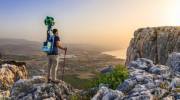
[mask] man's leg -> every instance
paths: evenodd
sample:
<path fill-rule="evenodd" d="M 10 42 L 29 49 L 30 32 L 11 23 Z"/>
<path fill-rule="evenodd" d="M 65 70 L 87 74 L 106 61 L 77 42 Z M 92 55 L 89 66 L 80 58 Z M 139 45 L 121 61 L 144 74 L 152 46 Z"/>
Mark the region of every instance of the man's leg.
<path fill-rule="evenodd" d="M 57 74 L 57 71 L 59 63 L 59 56 L 58 55 L 54 55 L 53 60 L 52 73 L 52 80 L 56 80 L 57 75 L 56 77 Z"/>
<path fill-rule="evenodd" d="M 48 59 L 48 77 L 46 78 L 51 79 L 52 77 L 52 73 L 51 75 L 52 69 L 52 58 L 49 54 Z"/>
<path fill-rule="evenodd" d="M 57 73 L 59 65 L 59 59 L 60 59 L 58 55 L 56 58 L 56 62 L 55 71 L 55 75 L 54 73 L 55 77 L 55 81 L 57 78 Z"/>

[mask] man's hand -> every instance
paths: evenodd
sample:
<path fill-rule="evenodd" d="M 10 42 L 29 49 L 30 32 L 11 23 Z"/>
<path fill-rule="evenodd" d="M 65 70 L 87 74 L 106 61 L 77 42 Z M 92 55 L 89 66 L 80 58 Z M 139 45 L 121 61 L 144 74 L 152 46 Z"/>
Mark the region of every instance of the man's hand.
<path fill-rule="evenodd" d="M 57 41 L 56 44 L 58 48 L 63 50 L 66 51 L 67 51 L 67 47 L 64 47 L 62 46 L 60 41 Z"/>
<path fill-rule="evenodd" d="M 64 51 L 67 51 L 67 47 L 64 47 Z"/>

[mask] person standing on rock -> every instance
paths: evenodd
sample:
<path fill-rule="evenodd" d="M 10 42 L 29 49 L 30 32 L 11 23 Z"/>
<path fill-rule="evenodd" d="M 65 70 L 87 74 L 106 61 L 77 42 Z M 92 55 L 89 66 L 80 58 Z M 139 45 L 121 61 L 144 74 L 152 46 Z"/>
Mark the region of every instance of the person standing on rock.
<path fill-rule="evenodd" d="M 66 53 L 67 49 L 67 48 L 62 46 L 60 40 L 58 29 L 53 29 L 52 31 L 52 27 L 54 24 L 54 18 L 47 16 L 45 20 L 45 25 L 49 26 L 48 27 L 47 34 L 47 38 L 46 43 L 45 41 L 42 49 L 42 50 L 47 53 L 48 61 L 48 77 L 47 75 L 48 82 L 59 82 L 59 80 L 57 78 L 57 72 L 59 64 L 59 58 L 60 60 L 58 53 L 59 55 L 58 49 L 64 50 Z"/>
<path fill-rule="evenodd" d="M 55 37 L 54 38 L 54 42 L 53 49 L 51 53 L 48 53 L 48 81 L 51 81 L 58 82 L 57 77 L 57 71 L 59 63 L 59 58 L 60 60 L 58 53 L 58 49 L 64 50 L 66 53 L 67 48 L 62 46 L 60 40 L 59 36 L 58 35 L 58 30 L 57 29 L 53 29 L 53 33 Z"/>

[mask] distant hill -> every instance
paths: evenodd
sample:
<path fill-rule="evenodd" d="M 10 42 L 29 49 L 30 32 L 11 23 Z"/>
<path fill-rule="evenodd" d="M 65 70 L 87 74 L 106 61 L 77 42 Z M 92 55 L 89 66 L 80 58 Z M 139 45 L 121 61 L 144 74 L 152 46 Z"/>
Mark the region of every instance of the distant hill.
<path fill-rule="evenodd" d="M 30 41 L 22 39 L 0 39 L 0 52 L 1 54 L 16 55 L 37 55 L 41 54 L 40 48 L 41 46 L 42 45 L 38 42 Z"/>
<path fill-rule="evenodd" d="M 42 43 L 33 41 L 32 41 L 21 39 L 0 39 L 0 53 L 6 55 L 28 55 L 26 56 L 31 55 L 40 55 L 45 54 L 41 51 Z M 63 44 L 68 47 L 68 52 L 71 53 L 75 53 L 82 51 L 88 51 L 86 52 L 91 51 L 100 52 L 108 50 L 109 49 L 106 49 L 102 47 L 86 44 Z"/>

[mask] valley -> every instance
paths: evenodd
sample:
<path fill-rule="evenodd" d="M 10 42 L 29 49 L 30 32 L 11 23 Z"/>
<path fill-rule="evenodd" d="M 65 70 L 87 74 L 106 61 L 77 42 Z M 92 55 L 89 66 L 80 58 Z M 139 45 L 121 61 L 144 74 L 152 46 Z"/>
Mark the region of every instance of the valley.
<path fill-rule="evenodd" d="M 114 66 L 118 64 L 124 64 L 125 60 L 116 58 L 115 57 L 110 55 L 104 54 L 102 52 L 107 50 L 99 47 L 86 45 L 74 44 L 67 44 L 68 49 L 66 61 L 65 70 L 64 81 L 68 83 L 69 83 L 76 88 L 80 89 L 84 89 L 88 88 L 88 85 L 90 81 L 91 83 L 91 79 L 95 78 L 97 73 L 99 73 L 99 70 L 103 68 L 111 65 Z M 28 72 L 29 77 L 43 75 L 47 75 L 47 64 L 48 62 L 46 54 L 42 52 L 39 48 L 42 45 L 38 44 L 40 43 L 27 41 L 23 42 L 25 40 L 20 40 L 20 42 L 17 42 L 18 40 L 15 41 L 19 44 L 14 44 L 8 41 L 8 43 L 4 42 L 3 47 L 4 51 L 2 50 L 0 51 L 2 56 L 1 59 L 6 60 L 13 60 L 26 62 L 27 66 Z M 61 79 L 61 74 L 63 60 L 61 56 L 61 61 L 58 70 L 58 78 Z M 9 46 L 4 46 L 7 45 L 11 44 L 11 48 L 5 48 Z M 23 45 L 20 43 L 25 43 L 28 45 Z M 2 45 L 0 43 L 0 49 Z M 63 55 L 63 51 L 59 51 L 62 53 Z M 27 49 L 26 51 L 24 50 Z"/>

